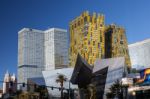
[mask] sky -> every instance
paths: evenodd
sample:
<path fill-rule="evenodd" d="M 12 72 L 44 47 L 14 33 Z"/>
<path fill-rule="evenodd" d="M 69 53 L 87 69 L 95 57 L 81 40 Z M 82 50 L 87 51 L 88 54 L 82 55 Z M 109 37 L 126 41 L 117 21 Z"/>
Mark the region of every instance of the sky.
<path fill-rule="evenodd" d="M 83 12 L 87 10 L 91 13 L 95 12 L 97 13 L 101 13 L 105 15 L 105 25 L 109 24 L 114 23 L 125 28 L 128 41 L 129 44 L 149 38 L 150 38 L 150 8 L 149 3 L 150 5 L 150 0 L 0 0 L 0 80 L 3 80 L 4 73 L 5 73 L 7 69 L 10 73 L 17 73 L 17 63 L 18 41 L 18 31 L 25 27 L 38 29 L 45 30 L 49 28 L 54 27 L 63 28 L 68 30 L 69 28 L 69 22 L 79 15 Z"/>

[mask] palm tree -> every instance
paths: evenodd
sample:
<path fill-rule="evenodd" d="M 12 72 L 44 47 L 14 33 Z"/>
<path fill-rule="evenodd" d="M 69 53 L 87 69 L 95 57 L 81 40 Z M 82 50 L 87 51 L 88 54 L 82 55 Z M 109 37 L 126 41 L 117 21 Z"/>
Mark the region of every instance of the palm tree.
<path fill-rule="evenodd" d="M 123 90 L 122 92 L 123 87 L 119 80 L 116 80 L 114 84 L 110 86 L 112 87 L 109 88 L 109 91 L 106 95 L 108 99 L 113 99 L 111 98 L 118 97 L 119 99 L 123 99 Z"/>
<path fill-rule="evenodd" d="M 67 77 L 66 79 L 65 75 L 61 74 L 59 74 L 56 80 L 57 83 L 60 83 L 61 91 L 61 99 L 63 99 L 63 86 L 65 81 L 67 81 Z"/>

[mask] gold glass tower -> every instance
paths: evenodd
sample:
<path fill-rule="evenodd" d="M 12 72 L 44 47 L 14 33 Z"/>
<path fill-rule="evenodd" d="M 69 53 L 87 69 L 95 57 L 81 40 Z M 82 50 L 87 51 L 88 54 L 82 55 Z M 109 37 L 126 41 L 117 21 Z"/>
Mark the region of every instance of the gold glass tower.
<path fill-rule="evenodd" d="M 77 54 L 80 53 L 80 54 L 89 64 L 93 65 L 96 59 L 96 58 L 100 58 L 104 57 L 105 51 L 105 41 L 104 37 L 105 37 L 104 33 L 105 29 L 104 19 L 104 15 L 100 15 L 100 14 L 93 13 L 93 15 L 90 15 L 87 10 L 86 12 L 82 13 L 81 15 L 71 22 L 70 23 L 70 66 L 74 66 L 76 61 Z"/>
<path fill-rule="evenodd" d="M 75 66 L 77 54 L 79 53 L 90 65 L 93 65 L 96 59 L 99 58 L 104 58 L 121 57 L 125 57 L 125 61 L 126 65 L 130 68 L 131 65 L 129 56 L 127 40 L 124 28 L 114 25 L 114 24 L 106 26 L 104 23 L 105 22 L 104 17 L 104 15 L 93 13 L 93 15 L 90 15 L 87 10 L 86 12 L 84 12 L 78 17 L 71 22 L 70 23 L 69 30 L 70 28 L 70 66 Z"/>
<path fill-rule="evenodd" d="M 125 57 L 125 64 L 129 69 L 131 65 L 129 54 L 128 47 L 128 45 L 125 31 L 123 27 L 115 26 L 117 25 L 113 24 L 108 26 L 105 28 L 105 58 L 120 57 Z"/>

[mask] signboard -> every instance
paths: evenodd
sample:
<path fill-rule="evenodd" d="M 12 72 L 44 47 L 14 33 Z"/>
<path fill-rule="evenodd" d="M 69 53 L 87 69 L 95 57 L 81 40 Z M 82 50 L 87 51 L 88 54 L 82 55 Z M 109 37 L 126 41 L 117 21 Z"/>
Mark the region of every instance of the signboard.
<path fill-rule="evenodd" d="M 133 78 L 122 78 L 122 85 L 133 85 Z"/>
<path fill-rule="evenodd" d="M 146 68 L 148 69 L 144 69 L 140 71 L 140 76 L 141 78 L 136 81 L 136 83 L 143 84 L 150 84 L 150 68 Z"/>
<path fill-rule="evenodd" d="M 143 90 L 149 90 L 150 88 L 150 86 L 136 86 L 134 87 L 130 87 L 128 88 L 128 92 L 138 91 Z"/>

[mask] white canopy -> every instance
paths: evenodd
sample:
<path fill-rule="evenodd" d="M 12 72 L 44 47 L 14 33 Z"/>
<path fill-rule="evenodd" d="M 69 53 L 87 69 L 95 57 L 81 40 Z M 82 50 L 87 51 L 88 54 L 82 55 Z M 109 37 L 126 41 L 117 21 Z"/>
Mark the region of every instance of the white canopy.
<path fill-rule="evenodd" d="M 69 88 L 69 81 L 72 75 L 73 69 L 74 68 L 65 68 L 63 69 L 59 69 L 46 71 L 41 72 L 43 73 L 43 76 L 45 80 L 46 86 L 60 87 L 60 84 L 56 82 L 56 80 L 59 74 L 62 74 L 66 76 L 64 77 L 66 77 L 68 81 L 64 82 L 64 88 L 70 89 Z M 59 97 L 61 93 L 58 89 L 53 89 L 53 90 L 50 88 L 48 88 L 48 91 L 50 95 Z M 73 88 L 79 88 L 75 85 L 72 85 L 71 83 L 70 87 Z"/>

